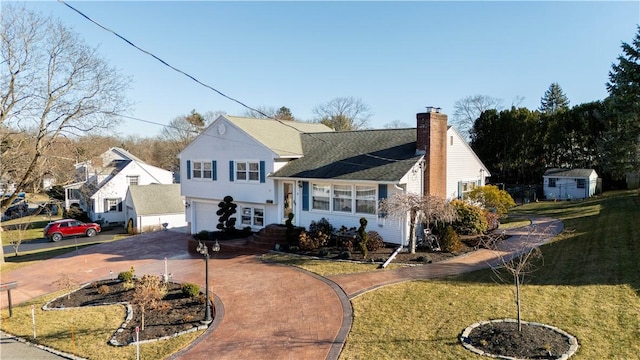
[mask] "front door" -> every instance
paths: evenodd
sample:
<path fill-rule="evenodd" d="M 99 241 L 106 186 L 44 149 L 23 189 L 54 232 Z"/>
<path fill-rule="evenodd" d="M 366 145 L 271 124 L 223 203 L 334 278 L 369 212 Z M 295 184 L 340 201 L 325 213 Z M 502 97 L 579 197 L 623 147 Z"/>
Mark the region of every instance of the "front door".
<path fill-rule="evenodd" d="M 294 182 L 283 182 L 283 219 L 288 219 L 289 214 L 293 212 L 294 200 Z"/>

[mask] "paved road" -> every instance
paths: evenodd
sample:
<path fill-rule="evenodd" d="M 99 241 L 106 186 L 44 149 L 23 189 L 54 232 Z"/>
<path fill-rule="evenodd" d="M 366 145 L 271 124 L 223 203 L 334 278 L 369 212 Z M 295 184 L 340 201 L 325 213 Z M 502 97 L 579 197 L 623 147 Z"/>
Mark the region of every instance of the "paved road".
<path fill-rule="evenodd" d="M 22 243 L 19 247 L 19 252 L 25 252 L 34 250 L 51 249 L 59 247 L 66 247 L 72 245 L 80 246 L 84 244 L 91 243 L 111 241 L 115 235 L 122 234 L 126 234 L 126 230 L 120 227 L 104 231 L 93 237 L 79 236 L 65 238 L 58 242 L 53 242 L 45 238 L 37 239 Z M 12 245 L 4 245 L 3 250 L 6 255 L 15 253 Z"/>

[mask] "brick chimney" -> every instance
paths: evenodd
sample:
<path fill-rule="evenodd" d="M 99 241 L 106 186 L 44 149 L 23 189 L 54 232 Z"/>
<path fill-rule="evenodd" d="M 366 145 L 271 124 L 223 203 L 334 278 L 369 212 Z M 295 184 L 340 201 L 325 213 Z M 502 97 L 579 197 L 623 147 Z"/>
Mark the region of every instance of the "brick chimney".
<path fill-rule="evenodd" d="M 434 107 L 427 107 L 427 113 L 417 113 L 417 133 L 416 154 L 425 154 L 424 161 L 424 183 L 423 194 L 446 198 L 446 170 L 447 166 L 446 161 L 447 135 L 447 115 L 440 113 L 440 108 Z"/>

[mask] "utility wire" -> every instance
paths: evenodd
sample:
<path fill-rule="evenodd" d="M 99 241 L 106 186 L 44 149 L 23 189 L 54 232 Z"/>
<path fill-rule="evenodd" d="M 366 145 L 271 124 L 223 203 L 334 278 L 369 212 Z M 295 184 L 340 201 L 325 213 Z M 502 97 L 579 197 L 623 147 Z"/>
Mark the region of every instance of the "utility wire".
<path fill-rule="evenodd" d="M 252 108 L 241 101 L 227 95 L 213 87 L 202 82 L 193 76 L 171 65 L 159 57 L 148 51 L 134 44 L 134 43 L 107 27 L 94 20 L 87 15 L 62 0 L 57 1 L 63 4 L 89 21 L 106 31 L 114 35 L 136 49 L 150 56 L 171 69 L 187 77 L 202 86 L 213 91 L 223 97 L 240 105 L 245 108 L 255 112 L 265 117 L 279 122 L 284 125 L 292 128 L 302 134 L 303 132 L 283 121 L 270 116 L 257 109 Z M 326 141 L 315 136 L 311 133 L 305 133 L 317 140 L 333 146 L 339 147 L 352 153 L 390 162 L 396 162 L 401 160 L 386 158 L 378 156 L 368 153 L 364 153 L 345 147 L 340 144 L 330 144 Z M 136 119 L 141 121 L 148 122 L 147 120 Z"/>

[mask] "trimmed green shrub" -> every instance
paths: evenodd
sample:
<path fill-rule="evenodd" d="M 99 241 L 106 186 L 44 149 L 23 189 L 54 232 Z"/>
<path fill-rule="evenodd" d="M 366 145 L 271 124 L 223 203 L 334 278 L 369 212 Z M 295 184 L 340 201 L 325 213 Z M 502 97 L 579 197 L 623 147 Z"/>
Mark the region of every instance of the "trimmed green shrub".
<path fill-rule="evenodd" d="M 470 191 L 468 196 L 469 200 L 479 203 L 486 210 L 494 209 L 500 217 L 506 216 L 508 209 L 516 206 L 515 202 L 509 193 L 504 190 L 500 190 L 497 186 L 491 185 L 487 185 L 474 188 Z"/>
<path fill-rule="evenodd" d="M 367 246 L 368 238 L 366 230 L 367 223 L 368 223 L 366 219 L 363 217 L 359 219 L 360 225 L 358 229 L 358 244 L 361 251 L 363 255 L 364 259 L 366 259 L 368 254 L 368 250 Z"/>
<path fill-rule="evenodd" d="M 191 283 L 184 283 L 181 288 L 182 293 L 186 296 L 190 298 L 195 298 L 199 296 L 200 294 L 200 288 L 198 285 Z"/>
<path fill-rule="evenodd" d="M 235 230 L 236 217 L 232 217 L 236 212 L 237 204 L 233 203 L 233 198 L 230 196 L 225 196 L 218 206 L 219 208 L 216 213 L 219 217 L 218 222 L 219 222 L 216 227 L 219 230 L 227 232 Z"/>
<path fill-rule="evenodd" d="M 129 271 L 120 272 L 118 275 L 118 279 L 121 281 L 126 282 L 132 282 L 134 278 L 135 274 L 135 271 L 133 267 L 131 267 Z"/>
<path fill-rule="evenodd" d="M 450 202 L 457 214 L 457 220 L 452 223 L 452 225 L 457 233 L 467 235 L 472 235 L 484 233 L 487 231 L 487 221 L 483 209 L 478 206 L 470 204 L 462 200 L 454 200 Z"/>
<path fill-rule="evenodd" d="M 452 226 L 446 226 L 442 234 L 441 241 L 440 240 L 442 250 L 446 252 L 453 253 L 458 251 L 462 248 L 462 243 L 459 235 L 455 231 Z"/>

